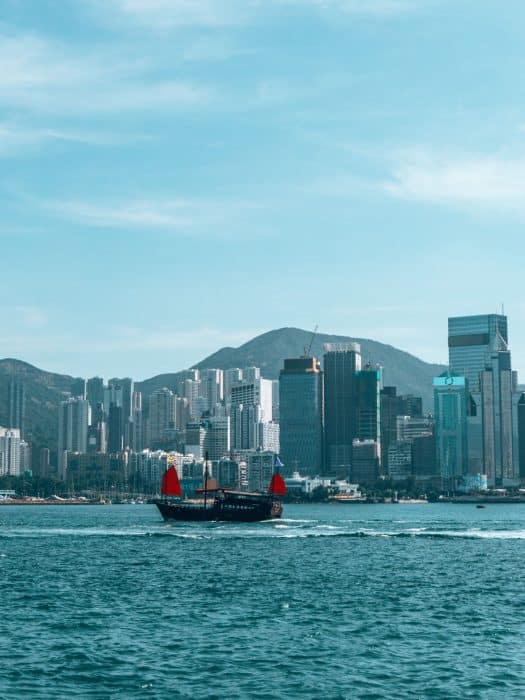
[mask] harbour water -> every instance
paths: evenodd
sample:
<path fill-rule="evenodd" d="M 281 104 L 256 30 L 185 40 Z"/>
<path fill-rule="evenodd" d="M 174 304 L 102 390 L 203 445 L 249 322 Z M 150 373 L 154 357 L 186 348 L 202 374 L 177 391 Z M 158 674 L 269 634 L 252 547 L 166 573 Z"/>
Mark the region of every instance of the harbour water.
<path fill-rule="evenodd" d="M 525 698 L 525 582 L 522 570 L 525 551 L 525 505 L 474 506 L 450 504 L 394 505 L 286 505 L 284 520 L 254 524 L 163 524 L 154 506 L 0 507 L 0 572 L 2 611 L 0 622 L 0 698 L 318 698 L 444 698 Z"/>

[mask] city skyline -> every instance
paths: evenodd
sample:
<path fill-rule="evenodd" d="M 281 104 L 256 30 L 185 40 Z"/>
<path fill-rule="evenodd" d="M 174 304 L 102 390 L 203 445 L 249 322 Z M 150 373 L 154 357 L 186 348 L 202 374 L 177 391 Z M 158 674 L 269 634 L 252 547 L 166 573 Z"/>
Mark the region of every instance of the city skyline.
<path fill-rule="evenodd" d="M 182 374 L 198 367 L 200 363 L 221 350 L 238 350 L 248 343 L 268 334 L 290 330 L 307 334 L 309 338 L 325 337 L 330 338 L 328 342 L 334 342 L 334 338 L 337 338 L 337 342 L 350 343 L 362 341 L 376 343 L 402 353 L 407 353 L 416 359 L 430 365 L 434 364 L 441 365 L 445 368 L 450 366 L 448 357 L 442 362 L 433 363 L 425 358 L 417 356 L 403 348 L 395 346 L 387 340 L 381 341 L 371 338 L 358 338 L 354 336 L 347 336 L 324 333 L 316 327 L 315 331 L 290 327 L 264 331 L 259 335 L 248 339 L 237 347 L 222 346 L 214 348 L 207 356 L 202 356 L 197 360 L 185 366 L 170 366 L 163 372 L 155 373 L 146 369 L 146 374 L 137 376 L 122 369 L 123 365 L 116 365 L 113 371 L 108 374 L 96 369 L 92 372 L 86 372 L 75 375 L 60 368 L 54 369 L 46 365 L 41 365 L 30 362 L 21 357 L 10 356 L 0 357 L 0 360 L 11 360 L 27 362 L 42 371 L 53 371 L 59 374 L 74 376 L 85 379 L 115 379 L 131 378 L 135 381 L 141 382 L 163 374 Z M 518 375 L 522 375 L 519 366 L 519 353 L 518 361 L 514 363 Z M 442 343 L 445 347 L 448 355 L 450 349 L 442 337 Z M 223 369 L 234 371 L 239 368 L 233 366 Z M 488 316 L 499 316 L 500 314 L 495 313 Z M 365 359 L 369 362 L 368 354 Z M 451 317 L 447 317 L 449 322 Z"/>
<path fill-rule="evenodd" d="M 0 290 L 11 302 L 0 339 L 0 354 L 73 375 L 123 374 L 140 377 L 186 367 L 223 345 L 236 345 L 271 327 L 296 326 L 388 342 L 430 362 L 447 362 L 442 338 L 447 316 L 504 310 L 513 320 L 512 346 L 525 348 L 525 307 L 521 299 L 520 243 L 523 216 L 524 116 L 519 94 L 521 37 L 525 8 L 515 0 L 506 4 L 505 14 L 494 0 L 480 5 L 469 0 L 326 0 L 271 0 L 267 3 L 145 1 L 25 3 L 8 0 L 2 6 L 0 157 L 4 175 L 0 183 L 3 214 L 0 236 L 3 263 Z M 523 372 L 522 352 L 514 363 Z"/>

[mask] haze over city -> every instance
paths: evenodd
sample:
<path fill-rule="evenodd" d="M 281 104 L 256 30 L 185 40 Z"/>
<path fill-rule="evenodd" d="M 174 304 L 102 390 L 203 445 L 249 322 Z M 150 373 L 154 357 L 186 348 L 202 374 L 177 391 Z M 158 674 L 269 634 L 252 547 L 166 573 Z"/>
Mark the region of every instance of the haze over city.
<path fill-rule="evenodd" d="M 25 3 L 7 0 L 2 3 L 0 63 L 1 259 L 0 290 L 9 303 L 0 338 L 0 357 L 16 357 L 50 370 L 77 375 L 144 377 L 188 367 L 225 344 L 236 346 L 265 330 L 289 326 L 381 340 L 432 362 L 447 362 L 446 332 L 447 316 L 505 311 L 510 320 L 514 367 L 524 373 L 525 309 L 521 296 L 525 117 L 520 89 L 525 8 L 521 2 L 479 2 L 460 0 L 273 0 L 268 2 L 135 0 Z"/>

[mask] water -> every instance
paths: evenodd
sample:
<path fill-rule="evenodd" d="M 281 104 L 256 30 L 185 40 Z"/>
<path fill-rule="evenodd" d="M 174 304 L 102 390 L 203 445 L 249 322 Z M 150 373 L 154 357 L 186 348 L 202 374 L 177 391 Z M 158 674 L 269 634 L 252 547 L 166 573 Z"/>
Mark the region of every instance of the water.
<path fill-rule="evenodd" d="M 472 505 L 432 504 L 424 505 L 286 505 L 284 520 L 257 524 L 163 524 L 154 506 L 0 507 L 0 699 L 13 698 L 367 698 L 525 698 L 525 594 L 523 570 L 525 547 L 525 506 L 491 505 L 480 511 Z"/>

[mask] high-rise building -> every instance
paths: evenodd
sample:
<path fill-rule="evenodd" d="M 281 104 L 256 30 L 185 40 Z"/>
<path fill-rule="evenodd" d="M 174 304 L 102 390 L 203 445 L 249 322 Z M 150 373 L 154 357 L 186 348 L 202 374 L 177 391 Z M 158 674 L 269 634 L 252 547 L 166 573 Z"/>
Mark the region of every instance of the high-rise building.
<path fill-rule="evenodd" d="M 281 460 L 284 464 L 285 475 L 296 471 L 312 477 L 324 471 L 323 446 L 323 374 L 318 360 L 314 358 L 299 358 L 284 360 L 284 368 L 280 371 L 279 386 L 280 436 L 279 434 Z"/>
<path fill-rule="evenodd" d="M 76 398 L 72 397 L 60 403 L 59 409 L 58 426 L 58 468 L 60 478 L 65 478 L 65 471 L 67 467 L 67 452 L 74 452 L 85 453 L 87 449 L 88 428 L 90 421 L 90 413 L 89 404 L 86 399 Z"/>
<path fill-rule="evenodd" d="M 241 450 L 256 449 L 260 447 L 259 442 L 259 425 L 262 421 L 262 410 L 259 404 L 240 404 L 233 405 L 230 412 L 231 424 L 231 445 L 234 450 Z"/>
<path fill-rule="evenodd" d="M 25 407 L 26 403 L 25 386 L 23 382 L 16 378 L 12 378 L 9 383 L 8 388 L 8 428 L 19 430 L 22 440 L 25 432 Z"/>
<path fill-rule="evenodd" d="M 396 419 L 396 437 L 398 441 L 408 441 L 412 440 L 416 437 L 429 436 L 433 435 L 433 420 L 430 416 L 424 417 L 417 417 L 405 415 L 399 415 Z"/>
<path fill-rule="evenodd" d="M 436 443 L 434 434 L 426 436 L 417 436 L 412 439 L 412 471 L 416 482 L 423 482 L 436 488 L 440 488 L 441 484 L 440 475 L 437 467 L 436 452 Z"/>
<path fill-rule="evenodd" d="M 246 476 L 248 483 L 248 490 L 252 491 L 267 492 L 271 480 L 274 472 L 275 458 L 275 453 L 271 452 L 255 451 L 247 454 L 247 463 Z"/>
<path fill-rule="evenodd" d="M 258 448 L 264 451 L 271 451 L 278 455 L 280 451 L 280 424 L 276 421 L 265 422 L 265 421 L 258 422 L 258 429 L 259 433 L 258 438 Z"/>
<path fill-rule="evenodd" d="M 73 397 L 83 399 L 87 399 L 87 384 L 85 378 L 75 378 L 71 384 L 70 393 Z"/>
<path fill-rule="evenodd" d="M 200 380 L 200 371 L 197 369 L 188 369 L 179 373 L 177 383 L 176 389 L 175 393 L 179 396 L 185 396 L 185 381 L 188 379 L 197 382 Z"/>
<path fill-rule="evenodd" d="M 21 472 L 21 442 L 20 429 L 16 428 L 6 428 L 0 427 L 0 476 L 18 476 Z"/>
<path fill-rule="evenodd" d="M 142 408 L 142 393 L 139 391 L 134 391 L 132 398 L 132 415 L 130 435 L 130 446 L 133 451 L 141 451 L 144 446 L 144 428 Z"/>
<path fill-rule="evenodd" d="M 352 463 L 352 444 L 358 433 L 357 426 L 357 409 L 356 392 L 357 374 L 361 369 L 361 359 L 360 346 L 357 342 L 346 344 L 325 344 L 324 367 L 324 400 L 325 422 L 325 439 L 327 466 L 327 471 L 337 476 L 348 477 Z"/>
<path fill-rule="evenodd" d="M 272 410 L 272 381 L 260 378 L 253 380 L 244 380 L 232 388 L 231 403 L 232 407 L 240 405 L 249 406 L 259 406 L 261 410 L 261 420 L 271 421 L 273 417 Z"/>
<path fill-rule="evenodd" d="M 453 374 L 466 377 L 469 389 L 473 393 L 480 392 L 480 372 L 484 371 L 490 364 L 490 356 L 495 348 L 507 347 L 508 339 L 507 316 L 494 314 L 460 317 L 452 317 L 448 319 L 449 371 Z"/>
<path fill-rule="evenodd" d="M 204 420 L 202 424 L 206 431 L 204 442 L 204 456 L 208 453 L 208 459 L 216 461 L 228 456 L 231 444 L 230 431 L 230 416 L 215 416 Z"/>
<path fill-rule="evenodd" d="M 352 447 L 353 452 L 352 457 L 352 464 L 350 473 L 352 481 L 359 484 L 373 484 L 377 481 L 379 474 L 379 455 L 380 447 L 379 442 L 372 440 L 364 440 L 354 439 Z"/>
<path fill-rule="evenodd" d="M 510 352 L 494 350 L 490 358 L 490 364 L 485 371 L 480 373 L 484 472 L 487 476 L 489 486 L 505 486 L 517 480 L 519 476 L 514 473 L 513 439 L 512 400 L 515 388 L 514 383 L 514 377 L 510 364 Z"/>
<path fill-rule="evenodd" d="M 105 396 L 105 410 L 109 413 L 109 407 L 114 404 L 122 409 L 121 413 L 123 444 L 124 447 L 129 447 L 131 442 L 132 423 L 133 413 L 133 402 L 134 384 L 133 379 L 129 378 L 114 378 L 109 380 Z"/>
<path fill-rule="evenodd" d="M 232 387 L 243 379 L 243 373 L 242 369 L 238 368 L 230 368 L 223 371 L 223 388 L 224 400 L 226 404 L 230 404 L 231 393 Z"/>
<path fill-rule="evenodd" d="M 516 376 L 511 367 L 511 357 L 508 345 L 508 335 L 507 316 L 490 314 L 449 318 L 449 363 L 451 373 L 465 376 L 469 386 L 468 423 L 468 473 L 473 474 L 482 472 L 487 475 L 489 486 L 518 485 L 518 463 L 513 451 L 517 442 L 516 421 L 513 415 L 513 398 L 516 392 Z"/>
<path fill-rule="evenodd" d="M 87 452 L 91 454 L 94 453 L 106 453 L 108 448 L 107 439 L 107 424 L 105 421 L 97 422 L 92 421 L 91 425 L 88 428 L 88 435 Z M 109 450 L 111 453 L 119 450 Z"/>
<path fill-rule="evenodd" d="M 272 380 L 272 416 L 274 421 L 279 422 L 280 414 L 280 397 L 279 393 L 280 391 L 279 384 L 279 380 Z"/>
<path fill-rule="evenodd" d="M 31 444 L 27 441 L 20 439 L 20 464 L 19 473 L 22 474 L 32 471 L 32 451 Z"/>
<path fill-rule="evenodd" d="M 220 460 L 215 464 L 214 475 L 218 485 L 224 488 L 239 489 L 239 463 L 235 460 L 225 458 Z"/>
<path fill-rule="evenodd" d="M 386 475 L 388 472 L 388 451 L 389 445 L 397 440 L 397 416 L 403 416 L 418 417 L 422 416 L 422 398 L 410 395 L 398 395 L 397 390 L 395 386 L 387 386 L 382 389 L 380 399 L 381 427 L 380 439 L 381 441 L 381 461 L 382 473 Z"/>
<path fill-rule="evenodd" d="M 517 403 L 517 424 L 518 446 L 518 463 L 520 480 L 521 484 L 525 482 L 525 393 L 521 393 L 520 397 Z"/>
<path fill-rule="evenodd" d="M 164 442 L 166 430 L 175 428 L 175 396 L 172 391 L 167 388 L 156 389 L 150 396 L 149 399 L 148 441 L 150 446 L 162 444 Z"/>
<path fill-rule="evenodd" d="M 264 422 L 268 423 L 272 421 L 272 381 L 260 378 L 252 381 L 244 380 L 240 383 L 233 386 L 231 396 L 231 435 L 232 449 L 255 449 L 262 446 L 259 443 L 259 423 Z"/>
<path fill-rule="evenodd" d="M 382 371 L 380 367 L 373 367 L 369 364 L 362 370 L 360 348 L 357 342 L 347 344 L 330 344 L 325 346 L 324 366 L 325 372 L 325 436 L 328 471 L 340 477 L 347 478 L 352 468 L 352 455 L 360 453 L 353 448 L 354 440 L 376 442 L 378 457 L 381 451 L 381 403 Z"/>
<path fill-rule="evenodd" d="M 356 381 L 356 394 L 355 399 L 356 405 L 357 431 L 355 437 L 361 440 L 371 440 L 376 441 L 380 446 L 380 432 L 381 428 L 380 411 L 380 394 L 382 387 L 382 370 L 379 366 L 374 368 L 368 364 L 364 369 L 357 372 Z"/>
<path fill-rule="evenodd" d="M 242 375 L 243 381 L 248 382 L 255 382 L 261 378 L 261 371 L 259 367 L 252 366 L 248 367 L 244 367 L 242 371 Z"/>
<path fill-rule="evenodd" d="M 388 451 L 388 473 L 390 478 L 394 481 L 400 481 L 409 478 L 412 474 L 412 445 L 411 441 L 405 440 L 397 440 L 390 444 Z"/>
<path fill-rule="evenodd" d="M 47 478 L 51 476 L 50 457 L 50 449 L 46 447 L 40 449 L 39 462 L 39 476 L 43 478 Z"/>
<path fill-rule="evenodd" d="M 202 414 L 203 404 L 200 400 L 201 397 L 200 392 L 200 380 L 196 380 L 189 378 L 184 380 L 183 389 L 183 394 L 188 402 L 188 409 L 191 421 L 195 421 L 200 419 Z"/>
<path fill-rule="evenodd" d="M 462 477 L 468 473 L 468 455 L 467 420 L 469 401 L 468 381 L 464 376 L 444 375 L 433 379 L 435 408 L 434 409 L 436 448 L 436 456 L 444 487 L 449 490 L 454 490 Z"/>
<path fill-rule="evenodd" d="M 108 422 L 108 452 L 112 454 L 118 453 L 124 450 L 123 415 L 123 407 L 111 402 L 109 407 Z"/>
<path fill-rule="evenodd" d="M 176 427 L 180 430 L 184 430 L 186 428 L 186 424 L 191 420 L 189 408 L 189 402 L 187 398 L 181 397 L 175 397 L 175 423 Z"/>
<path fill-rule="evenodd" d="M 205 400 L 204 410 L 213 413 L 215 409 L 223 400 L 223 371 L 219 369 L 204 369 L 200 371 L 200 379 L 199 396 Z"/>
<path fill-rule="evenodd" d="M 206 445 L 207 429 L 204 423 L 200 421 L 187 423 L 185 434 L 185 455 L 192 454 L 196 460 L 201 460 L 204 458 L 206 450 Z"/>
<path fill-rule="evenodd" d="M 87 380 L 86 391 L 86 396 L 91 408 L 93 412 L 98 405 L 104 405 L 104 383 L 102 377 L 94 377 Z"/>

